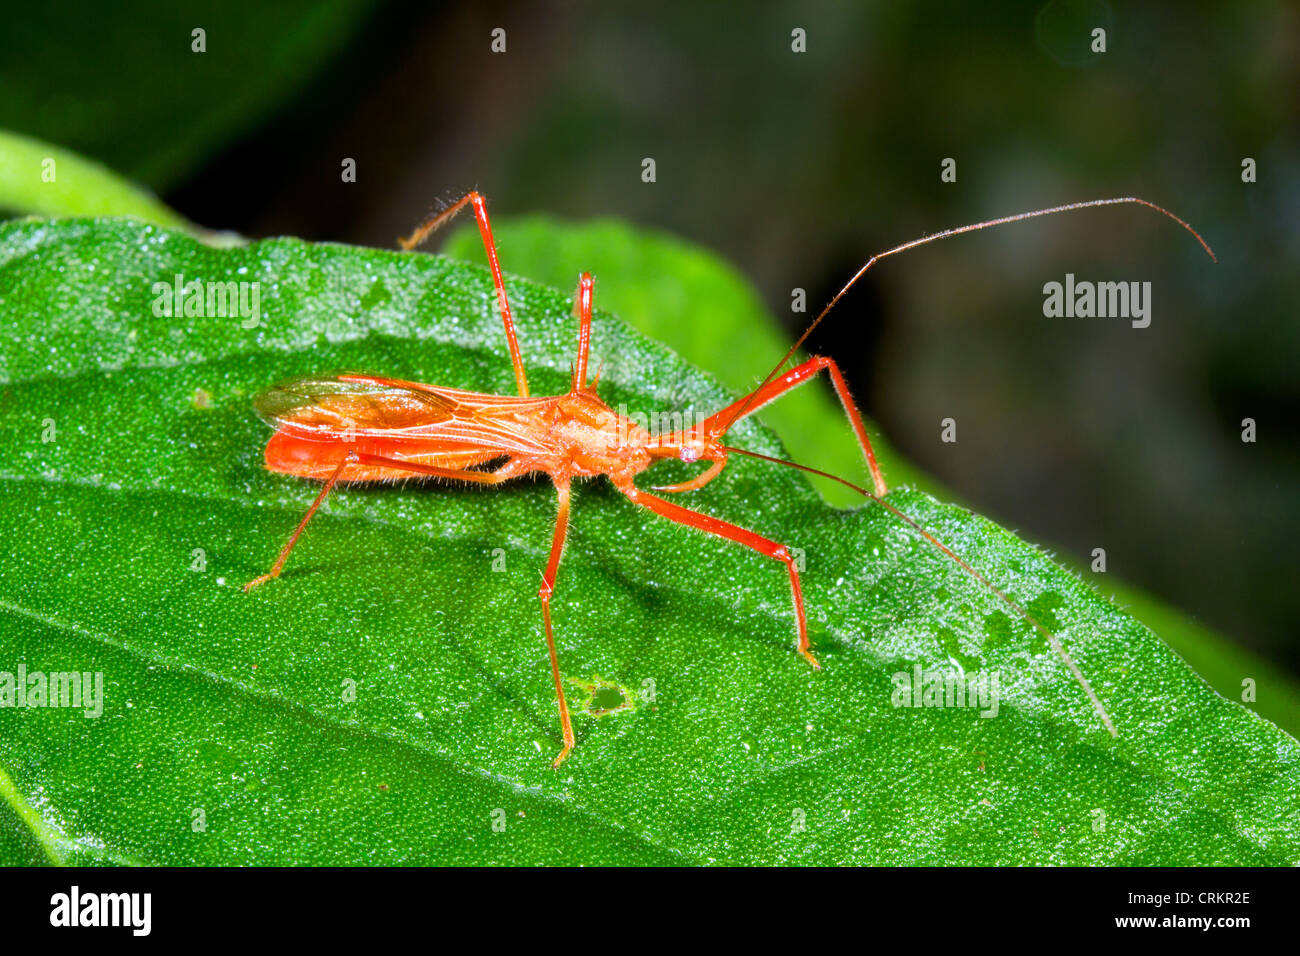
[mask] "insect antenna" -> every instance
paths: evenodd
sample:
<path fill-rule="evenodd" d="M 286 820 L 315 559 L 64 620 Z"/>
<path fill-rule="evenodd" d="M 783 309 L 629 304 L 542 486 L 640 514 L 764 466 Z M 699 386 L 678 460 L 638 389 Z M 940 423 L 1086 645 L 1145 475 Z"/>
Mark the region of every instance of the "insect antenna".
<path fill-rule="evenodd" d="M 777 376 L 829 313 L 864 274 L 882 259 L 936 241 L 1005 224 L 1087 208 L 1124 204 L 1135 204 L 1147 207 L 1174 221 L 1193 236 L 1214 262 L 1217 258 L 1209 245 L 1190 224 L 1163 207 L 1137 197 L 1116 197 L 1070 203 L 1006 216 L 941 231 L 906 242 L 871 257 L 848 281 L 812 321 L 771 371 L 727 420 L 724 427 L 716 434 L 725 434 L 735 422 L 747 412 L 758 393 Z"/>
<path fill-rule="evenodd" d="M 730 446 L 722 446 L 725 451 L 793 468 L 838 482 L 882 506 L 914 529 L 931 545 L 954 562 L 968 574 L 1028 622 L 1048 640 L 1049 644 L 1066 665 L 1089 699 L 1104 725 L 1113 737 L 1118 737 L 1117 730 L 1099 698 L 1082 672 L 1056 635 L 1033 616 L 1018 602 L 995 584 L 986 576 L 932 534 L 918 521 L 889 502 L 858 485 L 834 474 L 796 462 Z"/>

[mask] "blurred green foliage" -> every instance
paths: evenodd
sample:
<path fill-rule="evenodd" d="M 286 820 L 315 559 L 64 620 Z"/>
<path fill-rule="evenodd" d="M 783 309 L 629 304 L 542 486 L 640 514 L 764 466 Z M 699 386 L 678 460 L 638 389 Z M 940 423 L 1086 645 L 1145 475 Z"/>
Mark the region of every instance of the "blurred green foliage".
<path fill-rule="evenodd" d="M 108 169 L 61 147 L 0 130 L 0 209 L 44 216 L 82 216 L 105 215 L 131 216 L 155 224 L 176 227 L 188 227 L 186 220 L 143 189 L 124 180 Z"/>
<path fill-rule="evenodd" d="M 9 128 L 88 156 L 159 191 L 182 181 L 213 155 L 256 128 L 303 89 L 308 80 L 339 50 L 375 5 L 374 0 L 286 0 L 272 4 L 243 0 L 178 4 L 131 0 L 90 6 L 55 0 L 6 6 L 0 42 L 0 128 Z M 195 30 L 203 30 L 203 52 L 198 52 Z"/>

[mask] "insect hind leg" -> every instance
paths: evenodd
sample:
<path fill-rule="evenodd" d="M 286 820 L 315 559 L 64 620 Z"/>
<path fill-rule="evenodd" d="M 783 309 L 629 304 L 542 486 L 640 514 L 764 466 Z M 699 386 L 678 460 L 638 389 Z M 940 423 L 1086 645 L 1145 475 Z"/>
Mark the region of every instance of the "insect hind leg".
<path fill-rule="evenodd" d="M 245 584 L 242 590 L 247 592 L 258 586 L 279 576 L 291 552 L 310 521 L 340 478 L 345 468 L 352 460 L 351 455 L 345 454 L 331 475 L 325 482 L 320 492 L 281 551 L 269 572 Z"/>
<path fill-rule="evenodd" d="M 334 487 L 342 477 L 345 468 L 349 465 L 368 465 L 432 476 L 483 484 L 497 484 L 518 476 L 519 471 L 511 460 L 494 472 L 441 468 L 384 456 L 362 453 L 348 449 L 289 539 L 269 572 L 247 583 L 242 590 L 246 592 L 279 576 L 291 552 L 310 521 Z"/>
<path fill-rule="evenodd" d="M 517 384 L 518 395 L 528 397 L 529 389 L 496 247 L 484 198 L 478 191 L 472 191 L 449 207 L 431 216 L 408 237 L 398 240 L 403 249 L 410 250 L 422 243 L 431 233 L 450 220 L 468 205 L 472 206 L 493 278 L 498 307 L 504 326 Z"/>

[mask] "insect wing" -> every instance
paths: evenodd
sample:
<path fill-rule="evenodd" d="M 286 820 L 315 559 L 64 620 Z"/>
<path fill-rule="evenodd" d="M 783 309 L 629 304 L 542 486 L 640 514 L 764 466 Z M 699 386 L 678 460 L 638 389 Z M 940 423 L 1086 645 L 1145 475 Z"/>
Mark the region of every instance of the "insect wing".
<path fill-rule="evenodd" d="M 456 401 L 411 383 L 397 384 L 358 374 L 324 376 L 307 376 L 280 383 L 260 393 L 254 400 L 254 407 L 260 417 L 278 430 L 304 440 L 335 441 L 344 436 L 390 436 L 396 431 L 419 428 L 446 421 L 454 417 L 458 405 Z"/>

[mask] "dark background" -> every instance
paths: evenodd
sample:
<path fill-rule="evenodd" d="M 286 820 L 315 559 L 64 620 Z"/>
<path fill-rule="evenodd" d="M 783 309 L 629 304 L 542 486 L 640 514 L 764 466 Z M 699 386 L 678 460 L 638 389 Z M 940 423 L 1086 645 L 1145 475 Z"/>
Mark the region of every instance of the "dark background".
<path fill-rule="evenodd" d="M 1220 255 L 1217 266 L 1175 225 L 1140 208 L 1101 209 L 956 239 L 889 261 L 857 287 L 812 344 L 843 363 L 861 405 L 901 451 L 991 518 L 1078 557 L 1105 546 L 1110 570 L 1248 646 L 1299 672 L 1297 522 L 1297 260 L 1300 13 L 1289 3 L 1109 4 L 1092 0 L 979 4 L 385 3 L 293 1 L 275 5 L 121 3 L 98 12 L 56 2 L 6 10 L 0 45 L 0 125 L 83 152 L 150 186 L 194 222 L 256 236 L 283 234 L 389 247 L 439 200 L 478 186 L 500 217 L 541 211 L 568 218 L 611 216 L 667 230 L 716 250 L 746 274 L 795 333 L 789 290 L 804 286 L 816 308 L 873 252 L 940 228 L 1062 202 L 1116 195 L 1142 195 L 1193 222 Z M 1135 331 L 1123 320 L 1044 318 L 1041 287 L 1071 271 L 1080 279 L 1151 281 L 1154 300 L 1152 327 Z M 939 442 L 940 419 L 958 420 L 958 443 Z M 190 29 L 206 28 L 208 53 L 190 53 Z M 940 182 L 942 158 L 958 159 L 958 183 Z M 341 158 L 357 159 L 358 182 L 340 182 Z M 1108 53 L 1090 52 L 1091 29 L 1106 28 Z M 507 29 L 507 53 L 489 51 L 492 28 Z M 1240 442 L 1242 418 L 1258 421 L 1257 443 Z M 657 183 L 640 182 L 642 158 L 656 159 Z M 1242 183 L 1241 160 L 1258 160 L 1258 182 Z M 793 28 L 807 31 L 807 53 L 791 52 Z"/>

